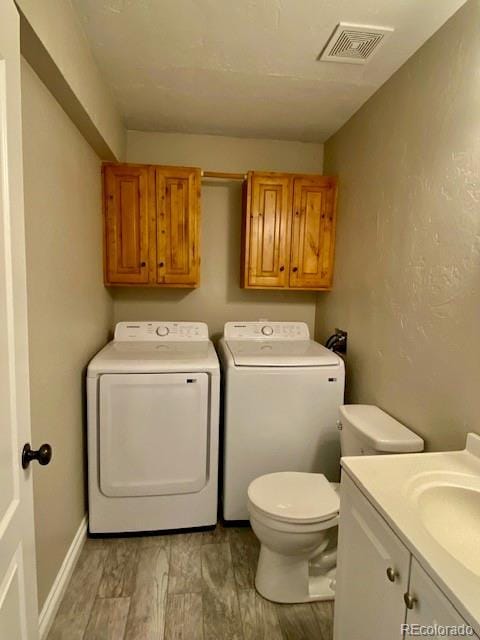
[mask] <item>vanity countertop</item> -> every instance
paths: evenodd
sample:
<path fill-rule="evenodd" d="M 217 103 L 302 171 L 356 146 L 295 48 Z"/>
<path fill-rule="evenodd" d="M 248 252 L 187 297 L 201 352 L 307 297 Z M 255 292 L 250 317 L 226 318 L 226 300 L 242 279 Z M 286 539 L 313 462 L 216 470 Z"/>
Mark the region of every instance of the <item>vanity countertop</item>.
<path fill-rule="evenodd" d="M 468 434 L 466 449 L 462 451 L 349 457 L 342 458 L 342 468 L 382 515 L 410 551 L 469 624 L 480 634 L 480 435 Z"/>

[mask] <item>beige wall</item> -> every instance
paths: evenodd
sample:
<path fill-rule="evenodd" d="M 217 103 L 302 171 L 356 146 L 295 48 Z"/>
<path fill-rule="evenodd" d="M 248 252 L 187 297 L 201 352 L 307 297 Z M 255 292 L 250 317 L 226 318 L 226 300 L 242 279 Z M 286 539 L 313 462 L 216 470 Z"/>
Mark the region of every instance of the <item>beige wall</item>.
<path fill-rule="evenodd" d="M 53 460 L 47 468 L 34 467 L 35 531 L 36 535 L 39 602 L 41 608 L 85 513 L 83 375 L 85 366 L 92 355 L 106 341 L 112 320 L 112 302 L 102 283 L 102 237 L 100 207 L 100 161 L 26 62 L 22 66 L 23 129 L 26 233 L 31 394 L 32 441 L 35 446 L 48 441 L 53 447 Z"/>
<path fill-rule="evenodd" d="M 110 90 L 103 81 L 80 22 L 70 0 L 15 0 L 32 29 L 32 34 L 22 28 L 22 52 L 25 56 L 32 52 L 31 65 L 41 64 L 42 77 L 52 91 L 61 91 L 61 84 L 56 76 L 56 68 L 49 68 L 49 62 L 41 58 L 40 52 L 34 43 L 26 41 L 35 34 L 51 58 L 51 64 L 57 68 L 78 102 L 78 106 L 69 105 L 72 117 L 78 116 L 77 126 L 87 126 L 79 111 L 83 108 L 114 157 L 122 160 L 125 146 L 125 130 L 122 118 Z M 62 99 L 70 101 L 72 97 L 62 90 Z"/>
<path fill-rule="evenodd" d="M 349 331 L 348 379 L 348 401 L 376 403 L 424 436 L 431 449 L 462 448 L 469 429 L 480 433 L 480 410 L 477 397 L 480 378 L 480 73 L 480 2 L 471 0 L 379 90 L 375 96 L 325 145 L 325 171 L 339 174 L 340 186 L 337 257 L 333 292 L 318 297 L 317 314 L 318 337 L 323 338 L 337 325 Z"/>
<path fill-rule="evenodd" d="M 202 260 L 201 287 L 195 290 L 113 289 L 115 320 L 188 320 L 207 321 L 212 335 L 219 335 L 226 321 L 264 318 L 280 320 L 305 320 L 313 330 L 315 307 L 315 294 L 307 292 L 251 291 L 242 290 L 239 286 L 241 213 L 241 184 L 222 181 L 215 183 L 204 183 L 202 190 Z M 132 162 L 198 166 L 204 169 L 241 172 L 251 169 L 261 169 L 279 171 L 322 172 L 323 145 L 280 141 L 243 139 L 215 136 L 151 133 L 129 131 L 127 135 L 127 160 Z"/>

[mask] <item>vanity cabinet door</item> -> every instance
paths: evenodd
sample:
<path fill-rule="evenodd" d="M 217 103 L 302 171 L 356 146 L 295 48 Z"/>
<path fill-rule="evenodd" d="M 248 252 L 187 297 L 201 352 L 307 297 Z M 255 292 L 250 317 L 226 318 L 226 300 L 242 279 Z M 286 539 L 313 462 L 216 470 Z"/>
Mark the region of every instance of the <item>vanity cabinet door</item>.
<path fill-rule="evenodd" d="M 462 627 L 467 624 L 446 597 L 415 559 L 413 557 L 408 594 L 412 599 L 411 604 L 412 608 L 407 610 L 406 624 L 408 625 L 405 635 L 405 640 L 418 638 L 418 626 L 424 626 L 438 629 L 436 633 L 428 634 L 429 638 L 441 640 L 460 637 L 458 633 L 446 635 L 438 627 L 444 626 Z M 479 640 L 477 636 L 467 635 L 466 637 Z"/>
<path fill-rule="evenodd" d="M 351 479 L 343 471 L 341 487 L 339 535 L 334 627 L 334 640 L 400 640 L 403 636 L 402 625 L 405 621 L 405 611 L 404 594 L 407 590 L 410 560 L 409 552 L 383 519 L 356 487 Z"/>

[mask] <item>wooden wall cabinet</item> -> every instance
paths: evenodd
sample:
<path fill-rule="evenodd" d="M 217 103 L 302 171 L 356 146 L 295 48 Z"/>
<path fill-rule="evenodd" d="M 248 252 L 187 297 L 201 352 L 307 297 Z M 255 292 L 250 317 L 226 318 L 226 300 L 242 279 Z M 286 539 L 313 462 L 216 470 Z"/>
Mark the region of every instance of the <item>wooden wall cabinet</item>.
<path fill-rule="evenodd" d="M 242 244 L 241 287 L 264 289 L 270 288 L 304 290 L 329 290 L 332 284 L 335 237 L 336 179 L 332 177 L 258 172 L 249 172 L 244 188 L 244 211 Z"/>
<path fill-rule="evenodd" d="M 131 285 L 193 288 L 199 285 L 200 258 L 199 253 L 200 219 L 200 169 L 192 168 L 149 165 L 115 164 L 105 164 L 103 168 L 105 251 L 104 269 L 105 285 Z"/>

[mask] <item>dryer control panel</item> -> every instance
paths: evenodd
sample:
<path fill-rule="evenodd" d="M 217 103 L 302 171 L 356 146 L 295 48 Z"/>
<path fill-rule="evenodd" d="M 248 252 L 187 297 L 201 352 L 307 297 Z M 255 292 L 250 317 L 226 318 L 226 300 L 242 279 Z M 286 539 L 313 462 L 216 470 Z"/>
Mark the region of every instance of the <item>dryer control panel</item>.
<path fill-rule="evenodd" d="M 195 323 L 189 322 L 121 322 L 116 324 L 114 338 L 115 341 L 144 341 L 153 342 L 157 341 L 162 342 L 168 341 L 172 342 L 187 341 L 205 341 L 209 339 L 207 324 L 199 322 Z"/>
<path fill-rule="evenodd" d="M 224 338 L 227 340 L 253 340 L 257 339 L 280 340 L 308 340 L 310 336 L 307 324 L 303 322 L 270 322 L 267 320 L 238 322 L 229 322 L 224 325 Z"/>

